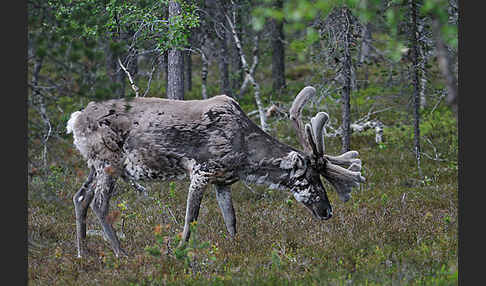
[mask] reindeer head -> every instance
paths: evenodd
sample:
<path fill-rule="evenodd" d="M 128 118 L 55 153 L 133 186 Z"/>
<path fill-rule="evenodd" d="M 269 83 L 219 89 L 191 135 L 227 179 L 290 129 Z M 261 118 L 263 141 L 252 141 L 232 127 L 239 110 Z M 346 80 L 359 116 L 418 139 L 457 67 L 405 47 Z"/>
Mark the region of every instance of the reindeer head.
<path fill-rule="evenodd" d="M 304 155 L 295 152 L 293 160 L 295 168 L 292 178 L 292 191 L 296 200 L 304 204 L 313 214 L 317 218 L 326 220 L 332 217 L 332 208 L 327 196 L 326 191 L 320 179 L 321 174 L 336 190 L 341 200 L 346 201 L 350 198 L 350 194 L 352 187 L 357 186 L 366 179 L 361 175 L 361 160 L 357 158 L 359 154 L 357 151 L 349 151 L 339 156 L 330 156 L 325 154 L 325 125 L 329 118 L 328 114 L 324 112 L 317 113 L 308 123 L 304 125 L 301 118 L 301 114 L 303 107 L 311 97 L 315 96 L 316 90 L 312 87 L 308 86 L 301 90 L 295 99 L 290 110 L 290 116 L 297 133 L 298 139 L 304 150 Z"/>

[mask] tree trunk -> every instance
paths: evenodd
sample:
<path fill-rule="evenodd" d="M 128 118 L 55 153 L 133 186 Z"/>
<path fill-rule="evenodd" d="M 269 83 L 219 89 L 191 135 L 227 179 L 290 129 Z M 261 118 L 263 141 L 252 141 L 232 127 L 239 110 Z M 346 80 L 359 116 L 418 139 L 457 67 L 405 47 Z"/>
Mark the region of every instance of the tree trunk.
<path fill-rule="evenodd" d="M 342 95 L 342 102 L 343 106 L 342 115 L 342 127 L 343 131 L 342 142 L 342 153 L 346 152 L 350 150 L 350 125 L 351 121 L 350 110 L 350 100 L 351 82 L 351 78 L 350 71 L 346 68 L 345 72 L 346 76 L 345 82 L 345 86 L 343 86 Z M 347 63 L 344 65 L 346 66 L 349 64 Z M 348 62 L 347 58 L 345 62 Z"/>
<path fill-rule="evenodd" d="M 433 31 L 436 44 L 437 55 L 438 61 L 439 69 L 446 82 L 447 91 L 447 95 L 446 102 L 449 104 L 457 117 L 458 94 L 457 79 L 453 70 L 448 54 L 447 47 L 441 37 L 440 32 L 441 27 L 439 22 L 436 18 L 433 22 Z"/>
<path fill-rule="evenodd" d="M 208 98 L 207 93 L 207 85 L 208 67 L 208 60 L 204 53 L 201 53 L 202 59 L 201 79 L 202 81 L 202 97 L 203 99 L 207 99 Z"/>
<path fill-rule="evenodd" d="M 224 31 L 221 35 L 220 44 L 220 52 L 218 58 L 219 76 L 220 94 L 224 94 L 232 97 L 232 94 L 230 86 L 229 71 L 229 65 L 228 38 Z"/>
<path fill-rule="evenodd" d="M 365 69 L 364 72 L 364 79 L 362 87 L 363 89 L 367 89 L 368 88 L 369 80 L 369 66 L 367 65 L 363 68 Z"/>
<path fill-rule="evenodd" d="M 188 50 L 184 52 L 185 56 L 185 62 L 184 60 L 185 73 L 184 77 L 186 84 L 186 91 L 192 91 L 192 52 Z M 192 35 L 190 35 L 188 40 L 190 45 L 186 48 L 191 48 L 192 44 Z"/>
<path fill-rule="evenodd" d="M 125 85 L 124 78 L 125 74 L 123 70 L 119 66 L 117 60 L 120 55 L 114 53 L 110 48 L 110 43 L 111 39 L 106 39 L 105 44 L 106 61 L 105 59 L 106 69 L 107 73 L 111 80 L 112 90 L 115 98 L 125 98 Z"/>
<path fill-rule="evenodd" d="M 350 151 L 350 139 L 351 131 L 350 126 L 351 122 L 350 109 L 350 95 L 352 87 L 352 70 L 351 72 L 352 65 L 350 49 L 350 41 L 352 36 L 349 33 L 350 28 L 348 25 L 344 41 L 344 62 L 343 66 L 344 80 L 344 85 L 342 91 L 342 102 L 343 106 L 342 113 L 342 128 L 343 132 L 342 141 L 342 153 Z M 343 17 L 348 17 L 349 10 L 343 8 Z"/>
<path fill-rule="evenodd" d="M 162 68 L 164 77 L 164 81 L 166 89 L 166 92 L 165 97 L 168 98 L 168 53 L 167 51 L 163 53 L 162 58 Z"/>
<path fill-rule="evenodd" d="M 174 49 L 171 49 L 168 54 L 168 79 L 167 94 L 167 98 L 172 99 L 177 99 L 184 100 L 184 56 L 182 51 Z"/>
<path fill-rule="evenodd" d="M 239 99 L 239 94 L 238 92 L 244 80 L 244 74 L 242 65 L 240 57 L 234 40 L 231 31 L 227 31 L 228 44 L 230 57 L 230 84 L 232 92 L 235 98 Z M 243 19 L 242 14 L 241 7 L 243 3 L 241 0 L 232 1 L 231 8 L 234 16 L 235 26 L 235 31 L 241 43 L 243 40 Z"/>
<path fill-rule="evenodd" d="M 192 91 L 192 60 L 191 55 L 192 55 L 190 51 L 187 51 L 186 54 L 186 61 L 184 62 L 185 68 L 186 66 L 185 72 L 186 88 L 187 91 Z"/>
<path fill-rule="evenodd" d="M 237 48 L 238 53 L 241 59 L 242 66 L 245 73 L 245 79 L 240 89 L 240 97 L 249 82 L 253 85 L 254 95 L 260 118 L 260 122 L 262 130 L 268 132 L 269 128 L 267 124 L 267 119 L 263 105 L 260 95 L 260 88 L 259 84 L 255 81 L 254 74 L 255 70 L 258 63 L 258 35 L 254 36 L 253 53 L 253 62 L 251 67 L 249 66 L 242 48 L 241 43 L 237 35 L 234 24 L 229 16 L 226 15 L 226 18 L 230 27 L 232 34 L 234 40 Z"/>
<path fill-rule="evenodd" d="M 184 100 L 184 52 L 179 49 L 171 48 L 168 53 L 168 77 L 167 94 L 167 98 L 171 99 L 175 99 Z M 180 4 L 176 1 L 169 1 L 169 21 L 175 16 L 181 14 L 181 9 Z"/>
<path fill-rule="evenodd" d="M 420 71 L 420 90 L 419 94 L 420 102 L 420 108 L 423 109 L 426 107 L 427 100 L 426 97 L 426 86 L 427 82 L 426 73 L 426 56 L 424 48 L 420 45 L 419 49 L 420 61 L 419 67 Z"/>
<path fill-rule="evenodd" d="M 419 77 L 420 79 L 419 61 L 420 63 L 419 56 L 420 56 L 419 51 L 417 35 L 418 33 L 417 8 L 416 0 L 410 0 L 411 5 L 412 25 L 411 45 L 413 66 L 413 70 L 414 106 L 414 147 L 416 155 L 419 177 L 422 177 L 420 165 L 420 151 L 421 153 L 420 144 L 420 84 Z"/>
<path fill-rule="evenodd" d="M 286 83 L 285 80 L 285 55 L 284 44 L 283 21 L 272 19 L 271 22 L 272 26 L 271 31 L 272 61 L 272 79 L 273 83 L 272 87 L 274 92 L 278 92 L 285 88 Z M 275 0 L 274 7 L 278 9 L 283 9 L 283 0 Z"/>
<path fill-rule="evenodd" d="M 43 151 L 42 155 L 43 163 L 44 167 L 47 168 L 47 157 L 48 151 L 47 146 L 47 142 L 50 137 L 52 131 L 52 127 L 47 112 L 45 101 L 43 96 L 40 92 L 37 86 L 38 84 L 39 76 L 43 63 L 44 57 L 40 56 L 35 62 L 34 69 L 32 73 L 32 88 L 31 86 L 32 94 L 32 102 L 33 106 L 37 108 L 45 125 L 47 130 L 45 135 L 42 141 L 43 145 Z"/>
<path fill-rule="evenodd" d="M 195 49 L 198 51 L 201 56 L 202 63 L 200 77 L 201 75 L 201 88 L 202 96 L 203 100 L 208 98 L 207 91 L 207 85 L 208 71 L 209 61 L 204 50 L 205 50 L 205 46 L 207 42 L 207 34 L 203 33 L 199 44 L 200 48 L 196 47 Z"/>
<path fill-rule="evenodd" d="M 425 38 L 426 37 L 424 20 L 419 18 L 417 23 L 418 39 L 417 43 L 418 45 L 419 64 L 418 68 L 420 72 L 420 77 L 419 81 L 420 87 L 419 95 L 420 101 L 420 108 L 423 109 L 426 107 L 427 101 L 426 95 L 427 79 L 427 71 L 426 67 L 427 61 L 427 42 Z"/>
<path fill-rule="evenodd" d="M 358 84 L 358 89 L 362 88 L 366 89 L 368 87 L 369 79 L 369 68 L 368 61 L 367 61 L 370 55 L 371 51 L 371 44 L 372 40 L 371 29 L 371 24 L 367 23 L 369 24 L 363 25 L 361 47 L 359 53 L 359 64 L 363 69 L 363 64 L 364 66 L 364 80 L 362 84 Z"/>
<path fill-rule="evenodd" d="M 362 31 L 362 39 L 360 52 L 359 59 L 359 63 L 362 64 L 368 59 L 371 52 L 371 50 L 370 46 L 372 41 L 371 28 L 371 24 L 367 23 L 369 24 L 364 25 Z"/>
<path fill-rule="evenodd" d="M 351 71 L 350 69 L 351 78 L 350 82 L 351 86 L 351 90 L 353 91 L 357 91 L 358 90 L 357 77 L 355 69 L 351 64 Z"/>
<path fill-rule="evenodd" d="M 237 92 L 242 84 L 244 79 L 244 74 L 242 71 L 242 66 L 240 57 L 236 48 L 236 46 L 230 34 L 229 38 L 231 38 L 229 51 L 231 56 L 230 61 L 230 75 L 231 73 L 230 79 L 231 89 L 235 97 L 239 97 Z M 241 16 L 236 16 L 237 24 L 236 31 L 238 36 L 242 41 L 242 31 L 240 23 L 241 23 Z"/>

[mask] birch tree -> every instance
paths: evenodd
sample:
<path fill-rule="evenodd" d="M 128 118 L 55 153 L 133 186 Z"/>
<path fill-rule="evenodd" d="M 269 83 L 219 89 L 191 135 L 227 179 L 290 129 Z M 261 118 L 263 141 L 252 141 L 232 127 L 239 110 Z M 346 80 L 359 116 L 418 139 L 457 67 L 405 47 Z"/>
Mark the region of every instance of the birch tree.
<path fill-rule="evenodd" d="M 245 78 L 243 83 L 240 89 L 240 97 L 247 87 L 248 83 L 252 84 L 255 99 L 259 114 L 261 128 L 265 131 L 269 131 L 266 114 L 263 105 L 260 94 L 260 87 L 259 83 L 255 80 L 254 75 L 255 70 L 258 63 L 258 34 L 254 36 L 253 47 L 253 61 L 251 67 L 249 65 L 247 61 L 239 38 L 236 31 L 235 22 L 236 16 L 234 12 L 231 18 L 228 14 L 225 14 L 225 17 L 229 26 L 238 51 L 241 61 L 243 69 L 245 74 Z"/>

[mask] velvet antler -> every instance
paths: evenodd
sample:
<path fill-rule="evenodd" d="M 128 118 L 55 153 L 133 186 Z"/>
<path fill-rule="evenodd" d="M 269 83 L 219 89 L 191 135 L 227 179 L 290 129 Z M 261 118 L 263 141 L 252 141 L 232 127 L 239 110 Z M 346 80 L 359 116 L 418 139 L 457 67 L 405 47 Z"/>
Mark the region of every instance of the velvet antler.
<path fill-rule="evenodd" d="M 353 187 L 357 187 L 361 183 L 365 182 L 365 178 L 361 174 L 361 160 L 357 158 L 360 154 L 356 151 L 349 151 L 338 156 L 334 156 L 324 155 L 324 157 L 327 161 L 326 167 L 323 175 L 336 190 L 341 200 L 346 201 L 350 198 L 350 193 Z"/>
<path fill-rule="evenodd" d="M 300 143 L 304 149 L 304 152 L 317 158 L 323 158 L 324 160 L 318 160 L 319 168 L 321 173 L 324 177 L 336 190 L 341 200 L 346 201 L 350 198 L 350 193 L 353 187 L 359 186 L 359 183 L 365 182 L 365 178 L 361 174 L 361 160 L 358 158 L 359 154 L 357 151 L 349 151 L 337 156 L 325 155 L 325 125 L 329 119 L 329 115 L 324 112 L 319 112 L 304 126 L 301 116 L 303 107 L 311 97 L 315 96 L 316 92 L 315 88 L 308 86 L 299 92 L 294 101 L 290 110 L 290 118 L 292 121 Z"/>
<path fill-rule="evenodd" d="M 314 151 L 313 150 L 312 146 L 306 138 L 304 126 L 301 116 L 302 110 L 304 106 L 310 98 L 315 96 L 316 92 L 315 87 L 307 86 L 301 90 L 294 100 L 289 112 L 290 114 L 290 119 L 292 120 L 294 127 L 296 131 L 299 142 L 304 149 L 304 152 L 308 154 Z"/>

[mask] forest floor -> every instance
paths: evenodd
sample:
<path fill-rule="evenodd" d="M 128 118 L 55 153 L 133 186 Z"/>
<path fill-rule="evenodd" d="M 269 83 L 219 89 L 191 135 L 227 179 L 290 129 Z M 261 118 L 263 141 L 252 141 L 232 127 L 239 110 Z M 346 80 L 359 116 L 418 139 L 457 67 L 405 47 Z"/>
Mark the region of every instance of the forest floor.
<path fill-rule="evenodd" d="M 208 189 L 203 199 L 198 222 L 194 225 L 189 248 L 179 250 L 176 246 L 183 227 L 188 181 L 142 183 L 148 188 L 148 197 L 143 196 L 121 180 L 117 181 L 116 196 L 112 198 L 109 216 L 129 257 L 118 259 L 101 235 L 101 228 L 94 214 L 89 210 L 87 219 L 89 256 L 81 259 L 77 258 L 74 208 L 72 197 L 87 177 L 87 168 L 78 151 L 74 149 L 71 135 L 65 135 L 65 122 L 59 122 L 59 132 L 48 141 L 48 167 L 43 169 L 33 163 L 42 161 L 43 144 L 37 139 L 28 142 L 29 163 L 27 227 L 28 239 L 28 281 L 30 285 L 415 285 L 458 285 L 458 135 L 456 117 L 438 95 L 430 97 L 428 107 L 421 112 L 421 135 L 422 153 L 419 172 L 413 146 L 413 121 L 409 87 L 399 88 L 375 82 L 351 95 L 352 120 L 368 115 L 385 123 L 382 143 L 376 144 L 374 130 L 351 134 L 351 149 L 359 151 L 366 180 L 346 203 L 341 202 L 333 188 L 323 179 L 333 210 L 333 217 L 326 221 L 319 221 L 287 191 L 277 191 L 238 182 L 232 186 L 238 233 L 234 240 L 229 238 L 212 188 Z M 269 82 L 261 82 L 265 106 L 269 106 L 271 100 L 281 104 L 281 108 L 288 109 L 293 98 L 313 74 L 308 64 L 289 67 L 287 93 L 278 97 L 268 90 Z M 269 117 L 270 133 L 281 141 L 300 149 L 289 120 L 283 116 Z M 304 114 L 306 118 L 324 109 L 331 117 L 330 124 L 337 128 L 341 117 L 341 105 L 338 100 L 329 97 L 322 102 L 314 102 Z M 332 155 L 340 154 L 341 144 L 339 137 L 326 138 L 326 152 Z M 256 109 L 251 96 L 240 99 L 241 107 L 247 112 Z M 197 98 L 200 83 L 195 76 L 194 90 L 187 99 Z M 385 78 L 380 70 L 370 70 L 370 76 L 376 79 Z M 443 86 L 431 82 L 431 90 L 440 90 Z M 217 87 L 210 85 L 209 93 L 214 95 Z M 161 89 L 154 80 L 154 90 Z"/>
<path fill-rule="evenodd" d="M 87 174 L 87 170 L 78 152 L 73 150 L 72 139 L 53 138 L 50 147 L 51 160 L 49 172 L 30 176 L 28 184 L 28 280 L 31 285 L 298 285 L 456 285 L 458 280 L 458 191 L 457 132 L 454 115 L 445 107 L 434 110 L 423 122 L 424 151 L 429 153 L 421 158 L 422 178 L 418 175 L 417 164 L 413 150 L 410 126 L 400 126 L 398 119 L 392 122 L 383 115 L 386 125 L 383 144 L 375 144 L 373 131 L 352 135 L 352 150 L 358 150 L 363 163 L 363 174 L 367 180 L 346 203 L 341 202 L 330 185 L 324 182 L 334 210 L 334 217 L 327 221 L 318 221 L 286 191 L 270 191 L 263 187 L 245 185 L 239 182 L 233 185 L 233 197 L 237 219 L 238 234 L 234 240 L 229 239 L 212 189 L 208 189 L 202 203 L 199 219 L 194 229 L 190 248 L 182 250 L 175 247 L 183 225 L 188 182 L 147 183 L 148 197 L 141 196 L 132 188 L 120 180 L 116 188 L 118 195 L 111 200 L 110 219 L 121 236 L 122 247 L 130 254 L 128 258 L 115 258 L 109 244 L 98 234 L 101 229 L 94 215 L 88 212 L 88 246 L 93 252 L 83 260 L 76 258 L 74 207 L 71 198 L 81 185 Z M 288 144 L 296 145 L 288 119 L 271 120 L 272 134 Z M 328 138 L 326 147 L 330 154 L 339 154 L 340 138 Z M 336 111 L 330 115 L 338 116 Z"/>

